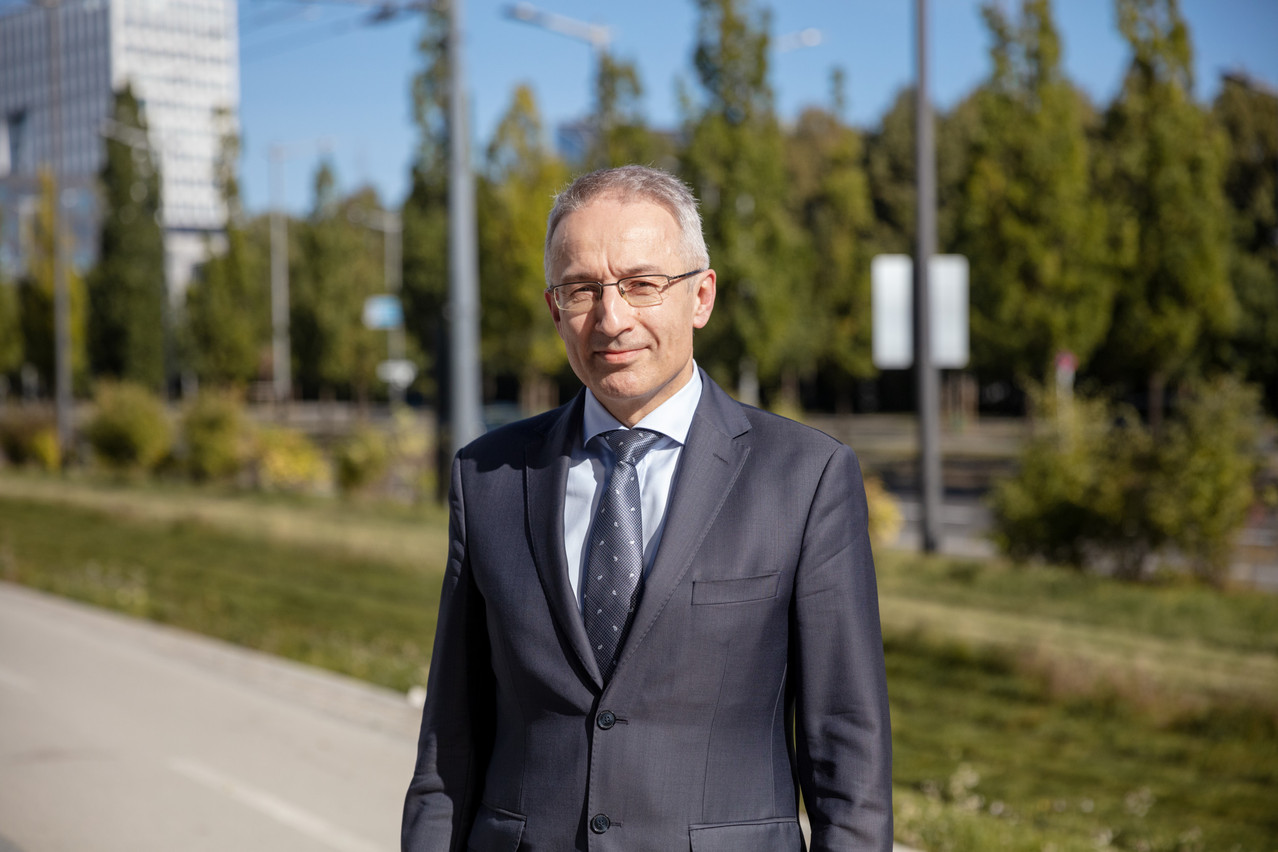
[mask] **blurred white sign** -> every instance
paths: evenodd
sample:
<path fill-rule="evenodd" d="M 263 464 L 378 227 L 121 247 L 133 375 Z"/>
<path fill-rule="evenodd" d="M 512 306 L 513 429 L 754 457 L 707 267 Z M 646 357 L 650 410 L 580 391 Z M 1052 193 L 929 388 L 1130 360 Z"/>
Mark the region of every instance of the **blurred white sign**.
<path fill-rule="evenodd" d="M 382 381 L 397 388 L 407 388 L 413 381 L 416 375 L 416 367 L 411 361 L 400 359 L 393 359 L 380 362 L 377 367 L 377 376 Z"/>
<path fill-rule="evenodd" d="M 908 369 L 913 363 L 913 261 L 909 255 L 879 255 L 872 259 L 872 354 L 874 365 L 880 369 Z M 969 358 L 969 269 L 967 259 L 960 255 L 935 255 L 929 264 L 931 353 L 933 367 L 960 368 L 967 366 Z"/>

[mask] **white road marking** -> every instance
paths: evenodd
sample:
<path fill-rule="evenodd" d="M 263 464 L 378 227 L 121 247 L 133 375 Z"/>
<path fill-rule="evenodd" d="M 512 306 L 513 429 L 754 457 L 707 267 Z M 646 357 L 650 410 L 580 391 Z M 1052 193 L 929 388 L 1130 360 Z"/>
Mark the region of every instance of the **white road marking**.
<path fill-rule="evenodd" d="M 183 759 L 173 759 L 169 767 L 182 776 L 202 784 L 281 823 L 290 827 L 330 848 L 344 852 L 382 852 L 376 844 L 347 832 L 319 817 L 271 794 L 238 781 L 197 762 Z"/>

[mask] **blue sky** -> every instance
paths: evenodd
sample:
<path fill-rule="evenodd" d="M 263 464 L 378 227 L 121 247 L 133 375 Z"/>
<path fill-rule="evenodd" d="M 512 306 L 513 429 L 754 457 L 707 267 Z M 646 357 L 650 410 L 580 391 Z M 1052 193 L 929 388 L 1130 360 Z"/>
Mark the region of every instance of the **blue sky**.
<path fill-rule="evenodd" d="M 248 209 L 259 212 L 270 205 L 268 151 L 278 144 L 286 154 L 282 171 L 286 207 L 299 212 L 310 207 L 312 177 L 324 150 L 332 157 L 343 192 L 371 183 L 385 203 L 398 205 L 403 198 L 416 134 L 411 118 L 410 82 L 420 63 L 416 48 L 422 25 L 410 12 L 383 24 L 366 24 L 370 8 L 339 0 L 240 0 L 241 118 L 244 137 L 243 189 Z M 772 53 L 772 81 L 781 118 L 792 118 L 806 105 L 829 102 L 830 70 L 839 66 L 847 76 L 848 116 L 858 126 L 873 126 L 914 74 L 913 0 L 785 0 L 771 5 L 774 37 L 815 26 L 823 36 L 818 46 Z M 466 61 L 476 142 L 484 146 L 519 83 L 532 85 L 547 128 L 590 112 L 593 57 L 588 45 L 505 17 L 512 0 L 465 0 Z M 693 0 L 538 0 L 538 9 L 612 27 L 614 53 L 639 65 L 646 112 L 652 125 L 672 127 L 679 123 L 679 86 L 697 92 L 692 62 L 696 21 Z M 1204 101 L 1215 95 L 1221 71 L 1242 70 L 1278 89 L 1278 0 L 1181 0 L 1195 49 L 1197 96 Z M 1067 74 L 1100 104 L 1117 92 L 1129 55 L 1116 27 L 1113 0 L 1055 0 L 1054 13 L 1061 33 Z M 980 0 L 930 0 L 932 86 L 936 104 L 947 109 L 989 74 L 988 36 L 979 16 Z M 1020 0 L 1002 0 L 1003 7 L 1014 13 Z"/>

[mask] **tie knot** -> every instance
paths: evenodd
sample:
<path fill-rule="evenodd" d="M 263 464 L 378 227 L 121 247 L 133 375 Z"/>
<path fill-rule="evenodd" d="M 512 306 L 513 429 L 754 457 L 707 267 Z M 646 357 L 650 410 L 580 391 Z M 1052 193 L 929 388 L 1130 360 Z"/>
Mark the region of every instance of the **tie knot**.
<path fill-rule="evenodd" d="M 660 433 L 645 429 L 619 429 L 602 433 L 602 437 L 616 456 L 618 463 L 637 464 L 651 447 L 661 438 Z"/>

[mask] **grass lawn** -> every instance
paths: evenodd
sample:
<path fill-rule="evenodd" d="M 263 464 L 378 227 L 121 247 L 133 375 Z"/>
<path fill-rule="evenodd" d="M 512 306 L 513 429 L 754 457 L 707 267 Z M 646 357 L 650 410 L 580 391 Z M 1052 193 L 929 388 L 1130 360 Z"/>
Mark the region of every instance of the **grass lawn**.
<path fill-rule="evenodd" d="M 1136 588 L 1054 570 L 1017 570 L 1004 565 L 883 553 L 878 562 L 894 728 L 898 839 L 925 850 L 1146 850 L 1272 852 L 1278 843 L 1278 598 L 1252 593 L 1224 593 L 1186 584 Z M 52 479 L 0 472 L 0 577 L 254 647 L 402 689 L 425 681 L 445 542 L 445 519 L 440 508 L 230 494 L 172 486 L 131 486 Z"/>

